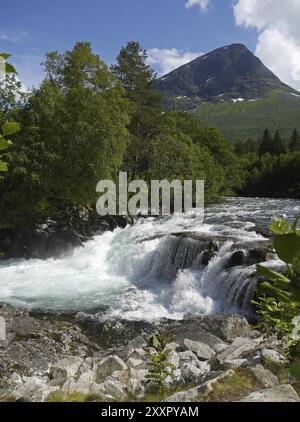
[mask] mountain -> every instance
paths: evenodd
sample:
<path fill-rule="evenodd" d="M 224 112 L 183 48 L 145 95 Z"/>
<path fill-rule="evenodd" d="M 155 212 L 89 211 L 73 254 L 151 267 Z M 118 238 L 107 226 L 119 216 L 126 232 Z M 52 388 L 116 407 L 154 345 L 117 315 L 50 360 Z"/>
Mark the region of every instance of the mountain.
<path fill-rule="evenodd" d="M 156 80 L 156 89 L 162 93 L 165 109 L 180 109 L 194 111 L 203 121 L 220 128 L 229 138 L 243 138 L 247 136 L 259 136 L 262 130 L 267 126 L 271 129 L 282 129 L 283 135 L 296 127 L 300 129 L 300 93 L 282 82 L 249 50 L 243 44 L 233 44 L 218 49 L 199 57 L 162 77 Z"/>

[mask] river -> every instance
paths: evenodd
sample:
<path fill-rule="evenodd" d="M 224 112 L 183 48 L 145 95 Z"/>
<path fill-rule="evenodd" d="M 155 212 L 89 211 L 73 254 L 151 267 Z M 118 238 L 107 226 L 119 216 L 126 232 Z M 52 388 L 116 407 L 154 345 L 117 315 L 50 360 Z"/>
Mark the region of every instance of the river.
<path fill-rule="evenodd" d="M 226 263 L 232 254 L 232 246 L 238 242 L 244 245 L 263 242 L 265 238 L 256 231 L 257 227 L 267 227 L 274 215 L 291 219 L 300 213 L 300 201 L 247 198 L 229 198 L 221 204 L 208 207 L 205 214 L 205 223 L 201 224 L 192 213 L 184 215 L 158 219 L 152 218 L 139 219 L 135 225 L 103 234 L 57 259 L 40 260 L 36 259 L 2 261 L 0 265 L 0 302 L 5 302 L 14 306 L 35 311 L 73 313 L 79 312 L 90 313 L 97 313 L 105 318 L 119 317 L 138 320 L 157 320 L 164 317 L 178 319 L 191 315 L 238 312 L 245 314 L 251 312 L 249 304 L 256 288 L 255 265 L 237 266 L 228 270 Z M 201 238 L 210 240 L 221 239 L 220 247 L 206 266 L 202 263 L 203 250 L 199 241 L 183 234 L 191 232 Z"/>

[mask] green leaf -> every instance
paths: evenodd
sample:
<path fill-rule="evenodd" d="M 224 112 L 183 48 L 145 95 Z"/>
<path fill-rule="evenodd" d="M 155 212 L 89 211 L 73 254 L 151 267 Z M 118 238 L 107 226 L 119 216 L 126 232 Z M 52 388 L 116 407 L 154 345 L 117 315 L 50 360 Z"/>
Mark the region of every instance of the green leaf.
<path fill-rule="evenodd" d="M 10 57 L 11 57 L 11 55 L 3 52 L 0 53 L 0 58 L 6 60 Z"/>
<path fill-rule="evenodd" d="M 6 63 L 5 69 L 6 73 L 12 73 L 17 74 L 17 72 L 13 65 L 9 64 L 11 63 Z"/>
<path fill-rule="evenodd" d="M 293 264 L 297 263 L 300 257 L 300 237 L 295 234 L 288 234 L 284 235 L 280 235 L 275 237 L 274 243 L 274 247 L 279 258 L 286 263 Z"/>
<path fill-rule="evenodd" d="M 287 220 L 275 219 L 271 224 L 269 227 L 270 231 L 274 233 L 274 234 L 281 235 L 286 234 L 290 232 L 290 226 Z"/>
<path fill-rule="evenodd" d="M 6 172 L 8 171 L 8 167 L 7 163 L 6 163 L 2 161 L 0 161 L 0 171 L 2 172 Z"/>
<path fill-rule="evenodd" d="M 20 131 L 20 125 L 16 122 L 6 122 L 2 127 L 4 137 L 5 136 L 13 135 L 14 134 Z"/>
<path fill-rule="evenodd" d="M 268 280 L 273 281 L 275 282 L 280 281 L 288 285 L 290 284 L 290 280 L 285 276 L 284 275 L 273 270 L 267 267 L 261 265 L 257 265 L 257 275 L 266 277 Z"/>
<path fill-rule="evenodd" d="M 284 302 L 287 303 L 290 301 L 293 295 L 291 293 L 282 291 L 282 290 L 271 284 L 267 282 L 266 282 L 259 284 L 259 290 L 278 298 L 279 299 Z"/>
<path fill-rule="evenodd" d="M 3 138 L 1 139 L 0 137 L 0 151 L 6 150 L 8 147 L 12 145 L 12 142 Z"/>

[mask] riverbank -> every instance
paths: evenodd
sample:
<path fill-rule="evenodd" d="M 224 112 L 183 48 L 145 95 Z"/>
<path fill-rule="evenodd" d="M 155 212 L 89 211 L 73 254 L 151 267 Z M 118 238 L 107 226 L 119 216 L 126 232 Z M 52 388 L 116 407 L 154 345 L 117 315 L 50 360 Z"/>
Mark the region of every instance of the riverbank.
<path fill-rule="evenodd" d="M 97 401 L 101 402 L 128 401 L 157 401 L 163 400 L 168 402 L 227 401 L 269 401 L 292 402 L 300 401 L 286 370 L 286 360 L 282 352 L 282 345 L 274 338 L 264 338 L 248 324 L 247 320 L 241 316 L 205 316 L 178 321 L 164 320 L 157 324 L 130 321 L 112 320 L 94 323 L 81 317 L 71 321 L 63 318 L 49 318 L 45 315 L 34 316 L 6 305 L 0 305 L 0 317 L 5 318 L 7 329 L 7 339 L 0 341 L 1 378 L 0 389 L 0 401 Z M 158 396 L 151 389 L 151 385 L 147 381 L 147 376 L 151 367 L 150 358 L 155 350 L 147 345 L 150 336 L 156 334 L 158 329 L 166 332 L 173 338 L 167 346 L 168 360 L 172 365 L 172 375 L 165 379 L 165 391 Z"/>

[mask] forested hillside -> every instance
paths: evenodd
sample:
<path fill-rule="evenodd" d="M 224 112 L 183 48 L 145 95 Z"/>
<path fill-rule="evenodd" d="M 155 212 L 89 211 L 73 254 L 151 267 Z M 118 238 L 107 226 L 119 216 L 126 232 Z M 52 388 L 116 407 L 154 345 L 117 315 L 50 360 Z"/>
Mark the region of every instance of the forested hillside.
<path fill-rule="evenodd" d="M 20 84 L 14 75 L 10 75 L 0 84 L 0 122 L 1 126 L 7 121 L 20 122 L 21 131 L 12 137 L 13 144 L 3 155 L 8 165 L 8 171 L 0 184 L 1 227 L 31 226 L 57 216 L 62 210 L 83 207 L 90 210 L 95 208 L 97 181 L 104 179 L 117 180 L 119 170 L 127 171 L 131 179 L 140 178 L 147 180 L 156 179 L 206 179 L 206 203 L 217 201 L 221 196 L 232 194 L 243 185 L 244 178 L 240 163 L 232 145 L 217 130 L 207 128 L 191 115 L 174 112 L 162 113 L 161 97 L 154 88 L 155 74 L 146 63 L 146 53 L 137 42 L 131 42 L 121 50 L 115 66 L 109 68 L 92 50 L 90 43 L 76 43 L 73 49 L 62 54 L 51 52 L 47 54 L 44 65 L 46 77 L 40 86 L 31 93 L 22 92 Z"/>

